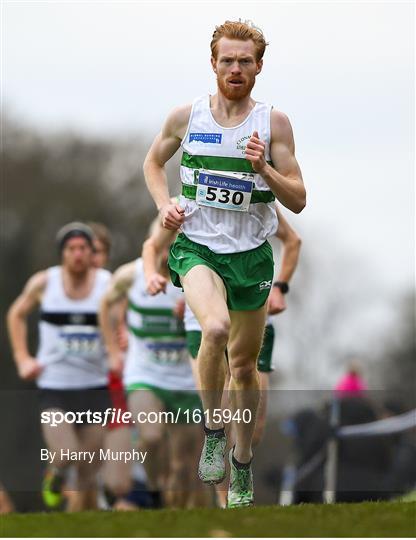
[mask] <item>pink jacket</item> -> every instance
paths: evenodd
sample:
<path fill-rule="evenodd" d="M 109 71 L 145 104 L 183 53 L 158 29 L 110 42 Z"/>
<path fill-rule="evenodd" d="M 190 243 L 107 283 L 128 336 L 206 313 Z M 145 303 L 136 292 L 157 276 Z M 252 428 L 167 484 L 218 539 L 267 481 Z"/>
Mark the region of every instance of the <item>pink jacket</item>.
<path fill-rule="evenodd" d="M 354 394 L 358 394 L 364 391 L 368 388 L 364 381 L 359 375 L 352 373 L 348 373 L 340 379 L 335 388 L 336 391 L 342 393 Z"/>

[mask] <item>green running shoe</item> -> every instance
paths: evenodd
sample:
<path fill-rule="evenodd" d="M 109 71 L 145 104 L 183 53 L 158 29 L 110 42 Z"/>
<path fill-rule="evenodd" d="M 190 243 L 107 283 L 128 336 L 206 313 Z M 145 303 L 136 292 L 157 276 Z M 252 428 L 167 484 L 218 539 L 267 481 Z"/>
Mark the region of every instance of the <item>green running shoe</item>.
<path fill-rule="evenodd" d="M 48 469 L 45 474 L 42 485 L 42 497 L 45 505 L 49 508 L 54 509 L 59 507 L 63 502 L 64 498 L 62 494 L 62 489 L 64 478 L 62 472 L 58 472 Z"/>
<path fill-rule="evenodd" d="M 204 483 L 215 484 L 222 482 L 224 480 L 226 473 L 224 455 L 225 457 L 226 441 L 225 433 L 221 432 L 214 433 L 205 435 L 205 440 L 199 463 L 198 473 L 199 477 Z"/>
<path fill-rule="evenodd" d="M 251 465 L 246 468 L 237 468 L 232 461 L 233 449 L 231 449 L 229 454 L 230 472 L 230 483 L 227 498 L 227 508 L 234 508 L 252 506 L 254 502 L 253 477 Z"/>

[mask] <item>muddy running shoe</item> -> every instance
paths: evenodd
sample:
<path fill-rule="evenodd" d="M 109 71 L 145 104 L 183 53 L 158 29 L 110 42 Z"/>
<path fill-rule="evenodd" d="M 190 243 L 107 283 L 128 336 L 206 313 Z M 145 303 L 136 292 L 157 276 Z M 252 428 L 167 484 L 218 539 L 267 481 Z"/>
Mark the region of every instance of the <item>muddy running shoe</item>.
<path fill-rule="evenodd" d="M 215 484 L 222 482 L 226 475 L 225 462 L 226 437 L 224 431 L 220 429 L 220 431 L 209 432 L 205 434 L 205 440 L 199 463 L 198 473 L 199 477 L 204 483 Z"/>
<path fill-rule="evenodd" d="M 64 481 L 64 476 L 62 471 L 56 470 L 48 469 L 45 474 L 42 485 L 42 497 L 45 505 L 49 508 L 54 509 L 59 507 L 63 502 L 64 498 L 62 493 L 62 489 Z"/>
<path fill-rule="evenodd" d="M 233 460 L 233 449 L 231 449 L 229 454 L 230 472 L 230 483 L 227 498 L 227 508 L 234 508 L 252 506 L 254 503 L 253 478 L 251 462 L 245 466 L 237 466 Z"/>

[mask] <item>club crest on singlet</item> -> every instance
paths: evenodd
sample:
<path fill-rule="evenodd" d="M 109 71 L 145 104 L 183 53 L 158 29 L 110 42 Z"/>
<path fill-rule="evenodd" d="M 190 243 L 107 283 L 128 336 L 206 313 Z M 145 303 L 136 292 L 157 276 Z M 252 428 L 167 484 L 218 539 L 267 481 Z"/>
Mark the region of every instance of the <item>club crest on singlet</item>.
<path fill-rule="evenodd" d="M 246 147 L 247 143 L 251 137 L 251 135 L 247 135 L 237 140 L 236 147 L 236 149 L 241 151 L 243 155 L 244 153 L 245 155 Z"/>

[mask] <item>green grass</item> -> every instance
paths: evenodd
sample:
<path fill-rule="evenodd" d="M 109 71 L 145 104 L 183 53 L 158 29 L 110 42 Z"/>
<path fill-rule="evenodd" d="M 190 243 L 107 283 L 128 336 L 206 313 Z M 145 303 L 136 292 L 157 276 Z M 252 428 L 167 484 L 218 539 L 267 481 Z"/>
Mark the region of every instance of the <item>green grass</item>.
<path fill-rule="evenodd" d="M 390 502 L 372 503 L 325 505 L 307 505 L 284 507 L 273 506 L 231 510 L 212 509 L 143 511 L 131 512 L 89 512 L 68 514 L 60 513 L 28 514 L 12 514 L 0 516 L 0 536 L 9 537 L 187 537 L 325 537 L 412 537 L 416 535 L 416 503 Z"/>

